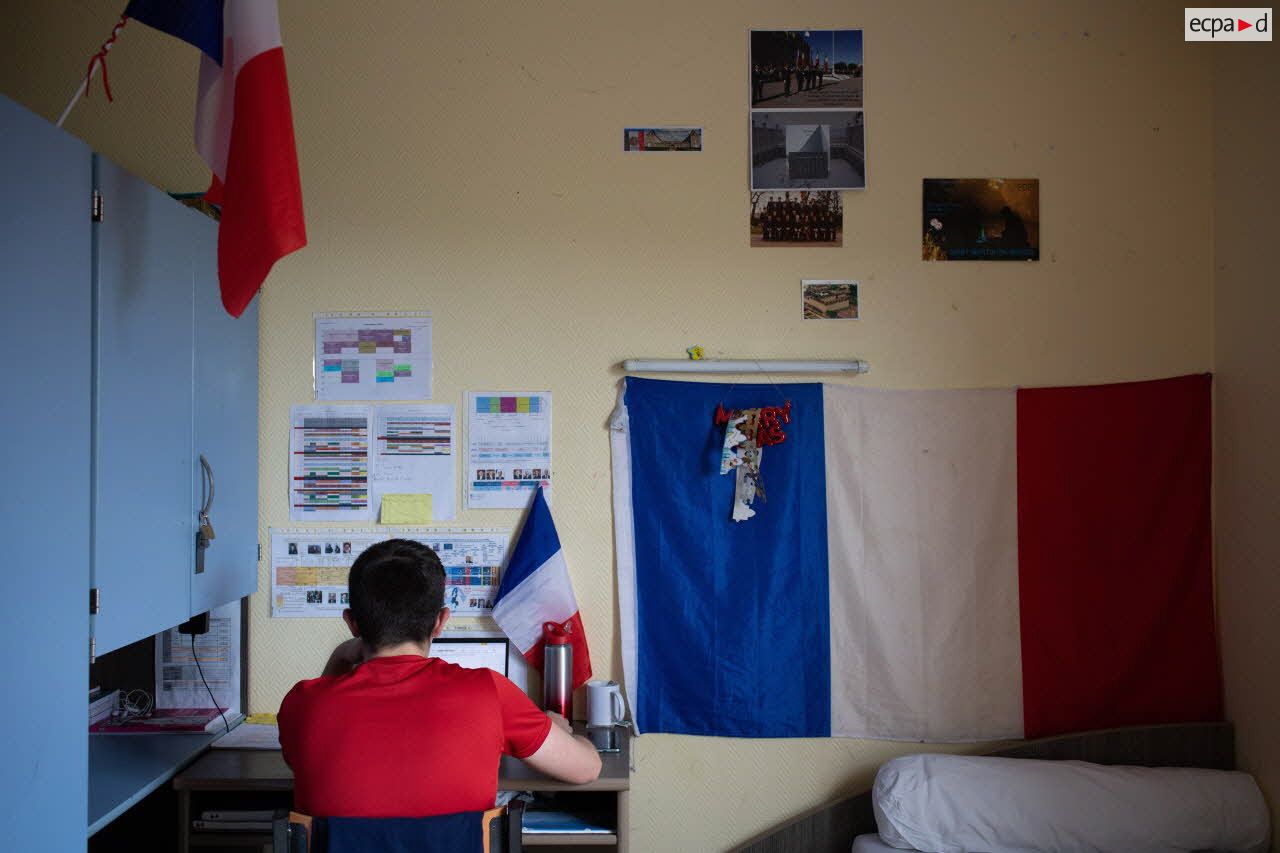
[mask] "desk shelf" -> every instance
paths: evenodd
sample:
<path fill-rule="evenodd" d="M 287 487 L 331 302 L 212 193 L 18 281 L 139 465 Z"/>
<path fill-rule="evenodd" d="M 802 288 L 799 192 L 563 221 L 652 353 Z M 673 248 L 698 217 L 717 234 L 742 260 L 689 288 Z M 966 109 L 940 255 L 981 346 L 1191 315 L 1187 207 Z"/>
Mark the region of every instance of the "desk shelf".
<path fill-rule="evenodd" d="M 228 847 L 241 847 L 254 848 L 260 850 L 272 844 L 272 833 L 268 831 L 260 832 L 224 832 L 214 831 L 202 832 L 196 831 L 191 834 L 188 841 L 188 846 L 192 848 L 211 847 L 223 848 Z"/>

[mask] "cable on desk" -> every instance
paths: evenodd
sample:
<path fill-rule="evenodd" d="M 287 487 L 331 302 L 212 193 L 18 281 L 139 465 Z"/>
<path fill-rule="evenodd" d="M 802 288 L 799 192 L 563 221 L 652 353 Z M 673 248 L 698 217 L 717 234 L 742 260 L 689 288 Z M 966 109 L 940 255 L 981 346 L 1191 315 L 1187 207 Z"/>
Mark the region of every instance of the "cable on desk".
<path fill-rule="evenodd" d="M 219 712 L 222 718 L 227 733 L 229 733 L 230 729 L 224 712 L 217 701 L 205 678 L 196 650 L 196 639 L 194 633 L 191 636 L 191 646 L 192 656 L 203 683 L 215 707 Z"/>

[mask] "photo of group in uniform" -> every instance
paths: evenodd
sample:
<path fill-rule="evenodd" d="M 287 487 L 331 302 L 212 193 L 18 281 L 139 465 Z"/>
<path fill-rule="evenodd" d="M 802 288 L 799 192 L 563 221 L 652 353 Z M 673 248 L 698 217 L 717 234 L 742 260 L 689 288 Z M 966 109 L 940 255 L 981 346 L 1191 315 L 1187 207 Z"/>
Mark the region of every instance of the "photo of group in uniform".
<path fill-rule="evenodd" d="M 756 247 L 842 247 L 843 229 L 843 206 L 840 193 L 833 191 L 786 191 L 782 192 L 751 192 L 750 245 Z"/>

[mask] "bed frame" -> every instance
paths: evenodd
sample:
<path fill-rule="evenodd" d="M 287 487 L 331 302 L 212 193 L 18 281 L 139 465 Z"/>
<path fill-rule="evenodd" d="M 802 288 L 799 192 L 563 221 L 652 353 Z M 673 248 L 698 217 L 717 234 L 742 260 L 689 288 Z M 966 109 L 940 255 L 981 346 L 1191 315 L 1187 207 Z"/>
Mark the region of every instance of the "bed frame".
<path fill-rule="evenodd" d="M 987 754 L 1003 757 L 1056 760 L 1081 760 L 1101 764 L 1145 766 L 1181 766 L 1228 770 L 1235 769 L 1234 730 L 1231 723 L 1196 723 L 1112 729 L 1059 736 L 1022 743 Z M 808 812 L 733 849 L 735 853 L 849 853 L 854 836 L 876 832 L 870 789 Z"/>

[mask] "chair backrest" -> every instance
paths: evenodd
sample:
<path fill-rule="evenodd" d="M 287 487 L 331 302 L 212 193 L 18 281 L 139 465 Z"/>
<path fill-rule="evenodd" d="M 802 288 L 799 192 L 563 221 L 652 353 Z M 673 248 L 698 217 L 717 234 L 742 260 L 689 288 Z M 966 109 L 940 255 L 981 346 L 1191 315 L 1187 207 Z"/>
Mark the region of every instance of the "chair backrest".
<path fill-rule="evenodd" d="M 384 850 L 392 843 L 401 844 L 397 849 L 412 853 L 436 850 L 456 850 L 458 841 L 470 845 L 478 840 L 482 853 L 521 853 L 521 841 L 523 802 L 515 799 L 508 806 L 498 807 L 482 812 L 471 812 L 423 818 L 395 818 L 375 819 L 353 818 L 317 818 L 298 812 L 277 811 L 273 823 L 273 849 L 280 853 L 329 853 L 331 839 L 335 848 L 363 849 L 365 844 L 374 843 Z M 475 832 L 477 819 L 479 832 Z M 443 842 L 449 846 L 439 846 Z"/>

